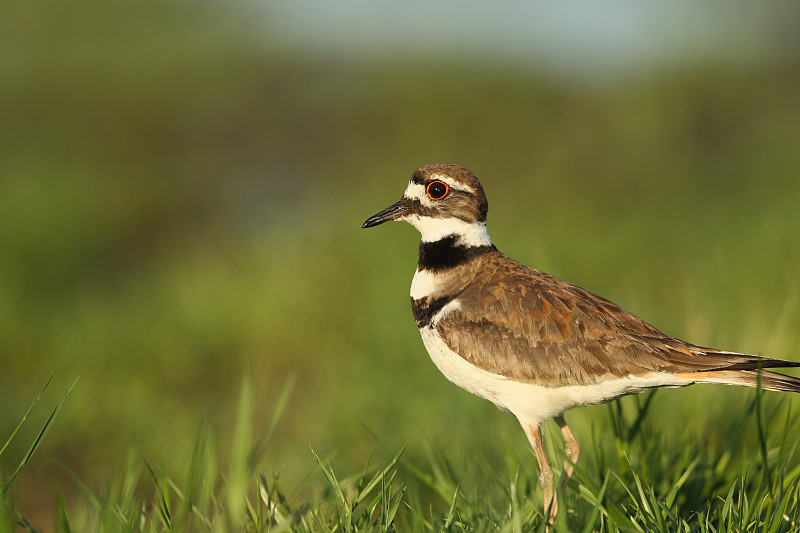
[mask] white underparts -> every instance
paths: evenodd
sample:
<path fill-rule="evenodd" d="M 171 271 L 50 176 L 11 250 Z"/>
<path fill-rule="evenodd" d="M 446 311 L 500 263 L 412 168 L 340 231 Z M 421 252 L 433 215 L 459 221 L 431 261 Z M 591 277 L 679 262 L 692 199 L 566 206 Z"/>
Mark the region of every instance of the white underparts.
<path fill-rule="evenodd" d="M 439 282 L 435 273 L 428 270 L 421 270 L 417 269 L 412 280 L 410 294 L 412 299 L 419 300 L 433 294 Z"/>
<path fill-rule="evenodd" d="M 598 404 L 624 395 L 658 387 L 677 387 L 692 384 L 689 379 L 661 372 L 655 372 L 642 376 L 612 377 L 589 385 L 547 386 L 517 382 L 503 376 L 486 371 L 471 364 L 449 348 L 439 334 L 434 321 L 431 325 L 420 329 L 423 342 L 433 362 L 447 379 L 469 392 L 490 401 L 502 410 L 513 413 L 524 424 L 538 425 L 574 407 Z M 434 318 L 439 321 L 441 315 Z"/>

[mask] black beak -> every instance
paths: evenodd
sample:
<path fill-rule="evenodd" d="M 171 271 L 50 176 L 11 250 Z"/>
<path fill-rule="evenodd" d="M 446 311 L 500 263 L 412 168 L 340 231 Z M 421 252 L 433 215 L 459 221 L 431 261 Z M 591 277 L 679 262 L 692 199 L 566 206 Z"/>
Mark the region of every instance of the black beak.
<path fill-rule="evenodd" d="M 385 222 L 395 220 L 401 216 L 406 210 L 406 208 L 402 206 L 400 200 L 398 202 L 367 219 L 362 226 L 362 228 L 368 228 L 379 225 Z"/>

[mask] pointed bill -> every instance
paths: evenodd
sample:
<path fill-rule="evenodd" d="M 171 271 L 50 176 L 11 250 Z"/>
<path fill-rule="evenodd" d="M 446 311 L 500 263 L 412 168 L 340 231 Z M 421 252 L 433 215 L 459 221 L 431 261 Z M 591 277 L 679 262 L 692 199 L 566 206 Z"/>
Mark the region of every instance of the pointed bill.
<path fill-rule="evenodd" d="M 385 222 L 396 220 L 401 217 L 407 208 L 401 205 L 400 201 L 396 202 L 396 203 L 367 219 L 362 226 L 362 228 L 367 228 L 379 225 Z"/>

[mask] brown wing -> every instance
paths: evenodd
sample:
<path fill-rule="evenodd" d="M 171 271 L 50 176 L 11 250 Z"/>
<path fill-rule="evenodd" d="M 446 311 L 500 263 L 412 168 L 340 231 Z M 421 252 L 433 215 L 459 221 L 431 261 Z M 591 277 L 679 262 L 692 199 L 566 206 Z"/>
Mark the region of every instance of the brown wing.
<path fill-rule="evenodd" d="M 553 386 L 590 383 L 613 376 L 641 375 L 656 371 L 680 373 L 726 369 L 736 370 L 793 365 L 783 361 L 701 348 L 664 334 L 639 318 L 611 302 L 557 278 L 526 267 L 498 253 L 484 258 L 483 272 L 458 295 L 460 305 L 440 320 L 436 326 L 446 343 L 469 362 L 490 371 L 516 380 Z"/>

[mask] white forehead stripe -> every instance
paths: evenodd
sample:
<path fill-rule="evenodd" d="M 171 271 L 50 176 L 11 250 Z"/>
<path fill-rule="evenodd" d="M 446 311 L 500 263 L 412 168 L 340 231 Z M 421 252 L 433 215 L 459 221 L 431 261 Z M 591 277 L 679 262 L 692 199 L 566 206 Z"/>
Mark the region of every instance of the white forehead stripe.
<path fill-rule="evenodd" d="M 422 205 L 429 208 L 433 207 L 433 201 L 428 197 L 423 185 L 410 182 L 403 196 L 407 198 L 419 201 Z"/>

